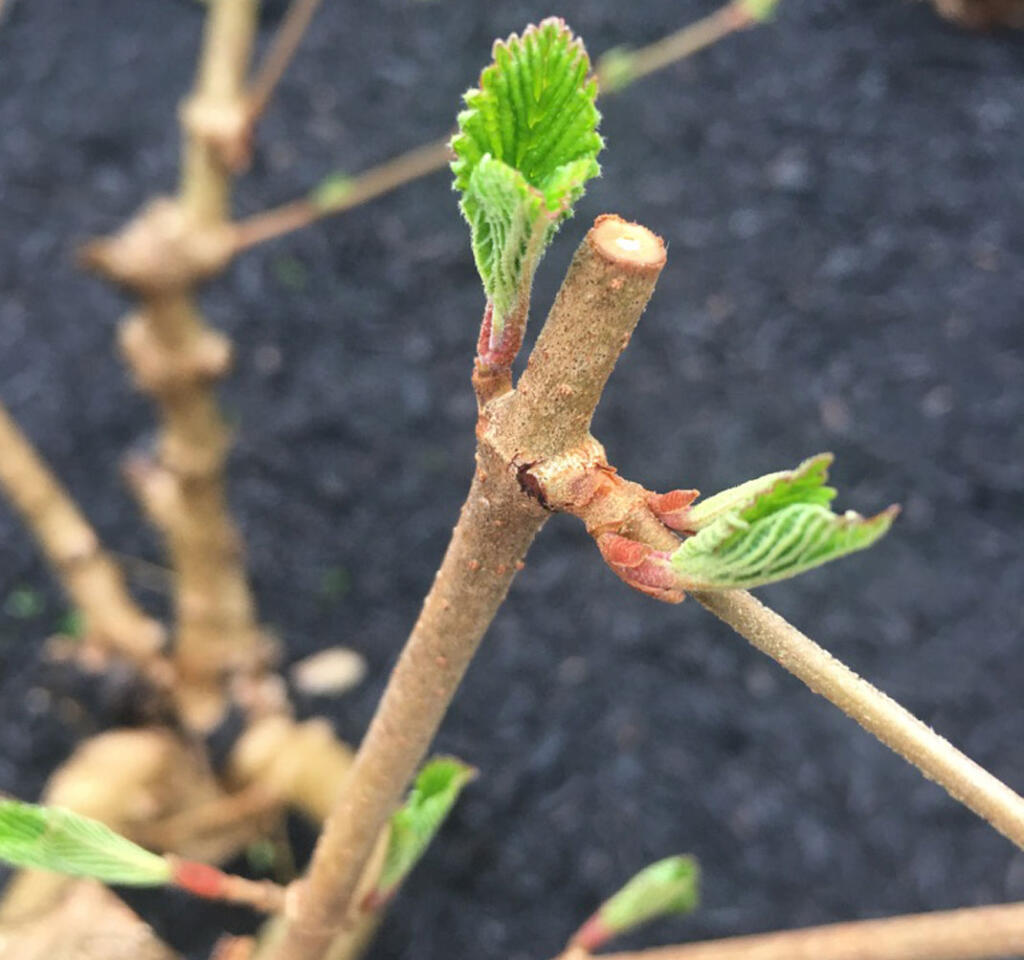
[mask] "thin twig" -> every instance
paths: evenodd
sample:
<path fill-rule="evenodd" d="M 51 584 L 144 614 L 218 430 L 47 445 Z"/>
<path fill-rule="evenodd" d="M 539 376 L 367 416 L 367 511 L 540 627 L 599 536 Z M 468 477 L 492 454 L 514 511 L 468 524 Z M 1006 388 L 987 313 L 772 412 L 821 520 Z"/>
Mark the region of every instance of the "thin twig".
<path fill-rule="evenodd" d="M 92 639 L 147 669 L 153 664 L 164 641 L 164 627 L 143 612 L 129 594 L 121 571 L 102 546 L 96 533 L 2 405 L 0 405 L 0 483 L 43 549 L 53 569 L 73 602 L 85 617 L 87 629 Z"/>
<path fill-rule="evenodd" d="M 1012 956 L 1024 956 L 1024 902 L 862 921 L 629 952 L 602 955 L 601 960 L 991 960 Z M 561 960 L 577 960 L 576 955 L 567 952 Z"/>
<path fill-rule="evenodd" d="M 356 176 L 336 202 L 318 204 L 304 197 L 238 221 L 235 226 L 233 252 L 237 253 L 312 224 L 320 219 L 354 208 L 404 185 L 446 168 L 451 158 L 447 138 L 415 148 Z M 665 68 L 702 50 L 730 34 L 755 24 L 739 2 L 731 2 L 708 16 L 656 42 L 629 52 L 629 82 Z M 616 87 L 610 86 L 605 95 L 616 92 Z"/>
<path fill-rule="evenodd" d="M 283 76 L 298 50 L 304 36 L 322 0 L 293 0 L 249 86 L 248 99 L 248 115 L 250 124 L 255 123 L 265 110 L 277 85 Z"/>
<path fill-rule="evenodd" d="M 285 906 L 286 889 L 272 881 L 262 880 L 257 881 L 224 872 L 217 867 L 167 854 L 166 859 L 171 867 L 173 875 L 172 884 L 177 887 L 203 899 L 216 900 L 250 907 L 261 912 L 275 914 L 282 912 Z"/>
<path fill-rule="evenodd" d="M 528 548 L 549 514 L 519 482 L 517 457 L 527 463 L 556 453 L 572 456 L 574 445 L 585 437 L 593 411 L 611 371 L 647 303 L 666 258 L 661 241 L 641 227 L 602 217 L 581 244 L 518 389 L 485 405 L 478 425 L 477 470 L 446 555 L 355 759 L 335 809 L 320 838 L 282 940 L 267 953 L 267 960 L 321 960 L 346 915 L 375 841 L 423 759 L 475 651 L 504 598 Z M 541 386 L 553 380 L 559 387 L 549 392 Z"/>
<path fill-rule="evenodd" d="M 450 160 L 450 150 L 447 138 L 421 146 L 377 166 L 352 180 L 336 201 L 325 204 L 319 204 L 309 199 L 301 199 L 236 222 L 234 229 L 233 253 L 237 253 L 266 241 L 307 226 L 322 218 L 360 205 L 406 184 L 444 168 Z"/>
<path fill-rule="evenodd" d="M 699 602 L 765 654 L 773 658 L 815 692 L 823 696 L 936 783 L 1024 850 L 1024 799 L 885 694 L 853 672 L 776 613 L 743 590 L 694 594 Z"/>
<path fill-rule="evenodd" d="M 753 26 L 756 22 L 745 9 L 741 0 L 729 3 L 709 15 L 670 34 L 655 42 L 624 54 L 628 59 L 628 84 L 679 62 L 711 46 L 732 33 Z M 606 83 L 612 80 L 612 76 L 605 76 L 599 67 L 598 78 Z"/>

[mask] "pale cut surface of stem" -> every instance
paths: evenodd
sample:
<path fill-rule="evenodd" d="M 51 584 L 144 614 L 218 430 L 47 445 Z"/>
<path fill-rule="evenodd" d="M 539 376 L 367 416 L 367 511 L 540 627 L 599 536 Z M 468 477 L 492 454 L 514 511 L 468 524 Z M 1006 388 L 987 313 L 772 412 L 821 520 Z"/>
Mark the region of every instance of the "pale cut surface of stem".
<path fill-rule="evenodd" d="M 129 595 L 121 570 L 104 550 L 95 532 L 4 407 L 0 404 L 0 483 L 43 549 L 49 562 L 72 601 L 85 617 L 87 630 L 97 641 L 140 665 L 149 664 L 158 653 L 165 637 L 162 626 L 143 612 Z"/>
<path fill-rule="evenodd" d="M 543 444 L 549 447 L 552 409 L 560 406 L 570 425 L 562 436 L 566 443 L 585 436 L 597 399 L 649 298 L 665 261 L 663 243 L 643 228 L 612 218 L 601 218 L 580 247 L 550 314 L 547 326 L 556 331 L 534 355 L 522 382 L 539 384 L 557 376 L 559 388 L 550 396 L 537 390 L 506 394 L 482 410 L 478 432 L 477 466 L 471 487 L 444 559 L 351 768 L 335 810 L 325 826 L 282 939 L 267 952 L 268 960 L 322 960 L 351 906 L 356 887 L 375 842 L 423 760 L 474 653 L 505 596 L 529 546 L 549 514 L 520 485 L 515 464 L 505 451 L 511 449 L 528 457 Z M 603 343 L 603 349 L 585 350 L 592 338 Z"/>
<path fill-rule="evenodd" d="M 1024 956 L 1024 903 L 1009 904 L 860 921 L 622 953 L 602 954 L 602 960 L 996 960 L 1000 958 Z M 587 956 L 569 951 L 560 960 L 584 960 Z"/>
<path fill-rule="evenodd" d="M 284 19 L 279 27 L 263 60 L 260 64 L 249 87 L 248 98 L 249 120 L 250 124 L 259 118 L 265 110 L 277 86 L 297 52 L 313 18 L 323 0 L 292 0 Z"/>
<path fill-rule="evenodd" d="M 698 601 L 756 647 L 804 682 L 811 690 L 824 697 L 920 771 L 1018 846 L 1024 850 L 1024 799 L 885 694 L 868 683 L 780 616 L 743 590 L 695 594 Z"/>

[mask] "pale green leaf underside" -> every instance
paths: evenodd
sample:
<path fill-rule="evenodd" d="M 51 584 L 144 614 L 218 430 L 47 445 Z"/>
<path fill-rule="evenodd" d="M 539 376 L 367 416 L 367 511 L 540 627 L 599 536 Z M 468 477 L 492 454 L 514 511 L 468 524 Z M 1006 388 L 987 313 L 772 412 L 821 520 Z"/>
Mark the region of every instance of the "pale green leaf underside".
<path fill-rule="evenodd" d="M 419 860 L 451 810 L 464 786 L 475 777 L 475 770 L 455 758 L 439 757 L 428 762 L 420 772 L 405 804 L 392 817 L 390 839 L 377 889 L 386 894 L 395 889 Z"/>
<path fill-rule="evenodd" d="M 603 925 L 616 933 L 620 933 L 664 915 L 690 912 L 696 908 L 699 895 L 699 866 L 692 856 L 675 856 L 654 863 L 642 870 L 600 908 L 599 915 Z"/>
<path fill-rule="evenodd" d="M 589 78 L 589 61 L 584 49 L 561 19 L 552 18 L 494 45 L 494 62 L 483 71 L 479 87 L 465 94 L 466 109 L 458 115 L 459 133 L 453 138 L 455 186 L 462 195 L 460 207 L 470 225 L 474 257 L 487 295 L 494 307 L 492 330 L 495 338 L 512 309 L 524 308 L 536 265 L 561 220 L 571 214 L 573 204 L 582 194 L 586 181 L 600 172 L 596 159 L 603 143 L 597 133 L 596 84 Z"/>
<path fill-rule="evenodd" d="M 689 519 L 698 533 L 684 541 L 671 556 L 671 564 L 686 590 L 747 588 L 785 579 L 872 545 L 889 529 L 896 513 L 894 507 L 869 519 L 853 512 L 837 516 L 828 506 L 836 495 L 835 489 L 826 485 L 832 454 L 821 454 L 805 461 L 793 470 L 769 474 L 717 494 L 691 509 Z"/>
<path fill-rule="evenodd" d="M 44 870 L 73 876 L 88 877 L 112 884 L 143 886 L 158 886 L 171 881 L 171 868 L 164 858 L 145 850 L 96 821 L 60 808 L 45 807 L 4 800 L 0 802 L 0 859 L 16 867 Z"/>
<path fill-rule="evenodd" d="M 836 497 L 836 489 L 825 485 L 833 456 L 827 452 L 806 460 L 793 470 L 775 472 L 746 482 L 740 485 L 723 491 L 695 504 L 690 510 L 687 519 L 694 529 L 700 529 L 732 511 L 744 511 L 744 520 L 753 521 L 758 516 L 792 503 L 818 504 L 825 507 Z"/>

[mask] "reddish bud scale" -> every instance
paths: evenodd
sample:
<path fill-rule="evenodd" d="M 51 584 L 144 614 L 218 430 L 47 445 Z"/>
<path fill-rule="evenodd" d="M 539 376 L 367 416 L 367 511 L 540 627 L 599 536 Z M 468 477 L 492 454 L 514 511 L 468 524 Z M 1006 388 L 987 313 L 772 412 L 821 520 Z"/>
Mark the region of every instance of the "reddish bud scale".
<path fill-rule="evenodd" d="M 679 588 L 667 553 L 655 550 L 645 544 L 611 533 L 606 533 L 597 537 L 597 544 L 605 562 L 625 583 L 644 594 L 667 603 L 680 603 L 686 595 Z"/>

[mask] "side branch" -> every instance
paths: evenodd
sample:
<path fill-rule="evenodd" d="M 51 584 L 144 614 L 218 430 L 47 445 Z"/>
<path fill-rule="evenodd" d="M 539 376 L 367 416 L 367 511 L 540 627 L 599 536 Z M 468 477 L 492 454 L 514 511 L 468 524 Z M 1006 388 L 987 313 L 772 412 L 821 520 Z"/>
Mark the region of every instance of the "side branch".
<path fill-rule="evenodd" d="M 824 697 L 910 763 L 1018 846 L 1024 850 L 1024 799 L 885 694 L 868 683 L 780 616 L 743 590 L 694 594 L 699 602 L 765 654 L 773 658 L 815 692 Z"/>
<path fill-rule="evenodd" d="M 1024 954 L 1024 903 L 1016 903 L 846 923 L 623 953 L 605 954 L 602 960 L 987 960 Z M 576 960 L 571 952 L 564 955 L 562 960 Z"/>
<path fill-rule="evenodd" d="M 129 595 L 120 569 L 103 549 L 96 534 L 5 409 L 0 404 L 0 483 L 44 550 L 48 560 L 71 599 L 85 617 L 89 637 L 141 666 L 149 666 L 157 656 L 164 641 L 164 628 L 144 613 Z"/>

